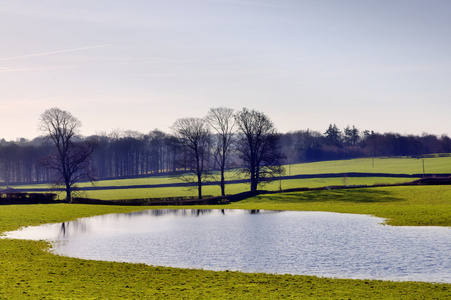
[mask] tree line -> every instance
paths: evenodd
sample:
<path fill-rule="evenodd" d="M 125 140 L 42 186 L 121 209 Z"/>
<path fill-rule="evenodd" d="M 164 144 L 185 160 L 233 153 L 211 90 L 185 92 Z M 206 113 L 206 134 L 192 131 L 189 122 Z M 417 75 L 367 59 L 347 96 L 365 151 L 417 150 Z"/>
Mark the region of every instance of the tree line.
<path fill-rule="evenodd" d="M 81 122 L 69 112 L 56 108 L 47 109 L 39 119 L 38 126 L 43 136 L 30 142 L 22 139 L 19 143 L 1 143 L 0 148 L 1 175 L 7 184 L 14 182 L 50 181 L 59 187 L 63 187 L 66 192 L 66 199 L 70 202 L 76 183 L 82 181 L 118 177 L 126 177 L 171 172 L 183 180 L 197 183 L 199 200 L 202 198 L 202 186 L 205 181 L 215 180 L 219 182 L 222 194 L 225 195 L 225 172 L 233 165 L 250 180 L 251 192 L 281 172 L 283 160 L 280 147 L 280 137 L 270 119 L 264 113 L 244 108 L 236 113 L 232 109 L 220 107 L 211 109 L 205 118 L 182 118 L 175 121 L 170 134 L 155 130 L 146 135 L 130 131 L 123 133 L 101 134 L 88 137 L 80 137 Z M 27 166 L 30 156 L 17 149 L 29 149 L 34 155 Z M 218 181 L 213 172 L 220 174 Z"/>
<path fill-rule="evenodd" d="M 145 134 L 133 131 L 116 131 L 85 137 L 81 136 L 79 130 L 82 123 L 68 112 L 55 108 L 47 110 L 42 114 L 38 125 L 43 135 L 32 140 L 20 139 L 14 142 L 0 141 L 0 180 L 8 184 L 15 182 L 52 182 L 65 187 L 69 195 L 77 181 L 84 180 L 115 178 L 167 173 L 178 174 L 180 179 L 197 184 L 200 199 L 202 195 L 202 184 L 206 181 L 216 180 L 221 187 L 221 193 L 225 195 L 225 171 L 233 168 L 241 171 L 250 181 L 251 190 L 255 191 L 258 186 L 283 173 L 282 164 L 366 157 L 387 156 L 417 156 L 435 153 L 451 153 L 451 140 L 447 135 L 439 136 L 427 134 L 419 135 L 403 135 L 395 133 L 377 133 L 367 130 L 362 131 L 353 126 L 348 126 L 340 130 L 335 124 L 331 124 L 324 132 L 305 130 L 286 133 L 278 133 L 273 123 L 264 113 L 244 108 L 239 111 L 221 107 L 210 109 L 204 118 L 182 118 L 175 121 L 169 133 L 156 129 Z M 217 176 L 212 176 L 213 170 Z"/>
<path fill-rule="evenodd" d="M 282 151 L 287 157 L 287 162 L 291 163 L 320 161 L 372 157 L 388 157 L 409 156 L 416 157 L 430 154 L 451 153 L 451 139 L 446 135 L 437 136 L 432 134 L 412 135 L 404 135 L 397 133 L 378 133 L 373 131 L 365 130 L 361 131 L 354 126 L 346 126 L 342 131 L 334 124 L 330 124 L 324 133 L 308 130 L 303 130 L 281 134 Z"/>

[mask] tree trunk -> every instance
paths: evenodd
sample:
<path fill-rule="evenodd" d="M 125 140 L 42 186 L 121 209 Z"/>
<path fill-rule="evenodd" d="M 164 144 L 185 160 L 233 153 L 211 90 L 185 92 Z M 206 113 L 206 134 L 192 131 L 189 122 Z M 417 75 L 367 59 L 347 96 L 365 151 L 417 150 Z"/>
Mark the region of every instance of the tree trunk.
<path fill-rule="evenodd" d="M 66 185 L 66 200 L 69 204 L 70 203 L 72 202 L 71 193 L 71 189 L 69 185 Z"/>
<path fill-rule="evenodd" d="M 224 170 L 222 167 L 221 172 L 221 180 L 220 184 L 221 190 L 221 195 L 224 196 L 225 196 L 225 181 Z"/>
<path fill-rule="evenodd" d="M 202 178 L 198 177 L 198 199 L 202 199 L 202 184 L 201 179 Z"/>
<path fill-rule="evenodd" d="M 251 190 L 252 192 L 257 191 L 257 180 L 255 178 L 251 178 Z"/>

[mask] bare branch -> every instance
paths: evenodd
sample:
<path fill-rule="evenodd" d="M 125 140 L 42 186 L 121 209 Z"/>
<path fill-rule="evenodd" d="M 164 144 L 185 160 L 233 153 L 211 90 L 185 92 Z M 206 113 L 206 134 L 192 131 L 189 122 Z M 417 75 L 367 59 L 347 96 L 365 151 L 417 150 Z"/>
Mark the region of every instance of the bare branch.
<path fill-rule="evenodd" d="M 204 119 L 198 118 L 184 118 L 176 120 L 172 127 L 175 137 L 177 138 L 181 148 L 179 153 L 183 154 L 179 158 L 179 163 L 182 163 L 187 171 L 194 173 L 197 182 L 199 199 L 202 199 L 202 183 L 205 179 L 207 174 L 206 170 L 210 154 L 209 150 L 211 138 L 211 133 Z"/>
<path fill-rule="evenodd" d="M 40 118 L 38 128 L 53 142 L 56 147 L 56 153 L 42 158 L 40 163 L 48 169 L 53 170 L 57 173 L 55 183 L 58 185 L 64 185 L 66 193 L 66 200 L 71 203 L 71 194 L 75 189 L 75 184 L 80 181 L 87 179 L 92 180 L 93 176 L 90 167 L 90 158 L 95 148 L 93 143 L 79 141 L 75 141 L 78 137 L 79 129 L 81 122 L 69 113 L 58 108 L 52 108 L 45 111 Z"/>

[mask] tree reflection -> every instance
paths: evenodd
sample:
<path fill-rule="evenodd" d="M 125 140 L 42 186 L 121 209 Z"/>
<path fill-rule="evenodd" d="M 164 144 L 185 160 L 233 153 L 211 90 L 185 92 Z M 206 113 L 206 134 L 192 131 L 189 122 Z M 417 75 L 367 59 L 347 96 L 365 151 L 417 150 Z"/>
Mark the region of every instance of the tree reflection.
<path fill-rule="evenodd" d="M 125 216 L 130 218 L 133 217 L 147 215 L 157 217 L 172 215 L 177 216 L 198 216 L 215 213 L 219 213 L 226 216 L 228 209 L 150 209 L 142 211 L 129 213 L 125 214 Z M 246 213 L 253 214 L 259 214 L 263 212 L 262 210 L 255 209 L 246 211 Z M 118 214 L 121 215 L 123 214 Z"/>
<path fill-rule="evenodd" d="M 139 216 L 148 215 L 156 217 L 171 215 L 178 216 L 198 216 L 212 213 L 216 210 L 208 209 L 149 209 L 151 210 L 146 210 L 142 211 L 129 213 L 125 214 L 127 217 L 134 217 Z M 225 210 L 221 208 L 221 213 L 225 215 Z"/>
<path fill-rule="evenodd" d="M 72 235 L 88 232 L 88 228 L 85 222 L 86 221 L 79 220 L 78 221 L 74 221 L 66 222 L 61 223 L 60 231 L 58 237 L 61 238 L 61 237 L 66 238 Z"/>
<path fill-rule="evenodd" d="M 60 235 L 61 237 L 61 234 L 64 238 L 66 235 L 66 226 L 64 221 L 61 226 Z"/>

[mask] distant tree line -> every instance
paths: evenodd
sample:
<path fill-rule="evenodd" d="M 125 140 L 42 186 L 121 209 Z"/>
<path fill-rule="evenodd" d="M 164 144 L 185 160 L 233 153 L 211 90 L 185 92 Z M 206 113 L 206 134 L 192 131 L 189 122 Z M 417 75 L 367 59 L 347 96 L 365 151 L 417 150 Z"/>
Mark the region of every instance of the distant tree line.
<path fill-rule="evenodd" d="M 438 136 L 429 134 L 417 135 L 404 135 L 396 133 L 378 133 L 366 130 L 362 131 L 353 126 L 340 129 L 333 123 L 323 132 L 304 130 L 280 134 L 266 115 L 257 111 L 245 109 L 235 112 L 229 109 L 221 108 L 210 110 L 206 118 L 186 118 L 177 120 L 170 133 L 156 129 L 145 134 L 133 131 L 115 131 L 86 137 L 74 136 L 76 142 L 89 142 L 95 149 L 85 167 L 92 171 L 98 179 L 126 177 L 182 171 L 192 171 L 197 183 L 208 179 L 211 170 L 224 171 L 230 168 L 240 168 L 252 180 L 253 190 L 268 177 L 274 176 L 277 172 L 277 166 L 283 162 L 294 163 L 382 156 L 417 156 L 436 153 L 451 153 L 451 140 L 447 135 Z M 55 145 L 46 137 L 38 137 L 32 140 L 20 139 L 13 141 L 0 140 L 0 181 L 8 184 L 14 182 L 48 182 L 54 180 L 55 173 L 42 159 L 54 153 Z M 186 131 L 197 126 L 200 134 L 198 142 L 193 140 L 195 133 Z M 218 185 L 225 180 L 223 176 L 218 181 Z"/>
<path fill-rule="evenodd" d="M 341 131 L 335 124 L 331 124 L 323 133 L 317 131 L 303 130 L 281 134 L 282 151 L 286 156 L 289 163 L 322 161 L 370 157 L 392 156 L 418 156 L 430 154 L 447 153 L 451 153 L 451 140 L 447 135 L 438 136 L 429 134 L 415 135 L 403 135 L 396 133 L 377 133 L 368 130 L 360 131 L 354 126 L 348 126 Z"/>
<path fill-rule="evenodd" d="M 182 118 L 175 121 L 169 134 L 156 129 L 146 134 L 132 131 L 115 131 L 109 134 L 104 133 L 82 138 L 79 134 L 80 121 L 69 112 L 56 108 L 47 109 L 40 117 L 38 127 L 44 135 L 31 141 L 21 139 L 15 142 L 0 141 L 0 179 L 7 185 L 14 182 L 53 182 L 56 186 L 63 187 L 67 193 L 66 198 L 70 203 L 77 182 L 87 180 L 137 176 L 166 173 L 171 173 L 188 182 L 196 183 L 201 200 L 203 183 L 207 181 L 216 181 L 221 187 L 222 195 L 225 195 L 225 173 L 227 169 L 236 168 L 250 180 L 251 191 L 255 191 L 259 185 L 265 184 L 282 173 L 284 157 L 281 151 L 280 136 L 270 119 L 264 113 L 244 108 L 236 113 L 232 109 L 220 107 L 211 109 L 205 118 Z"/>

